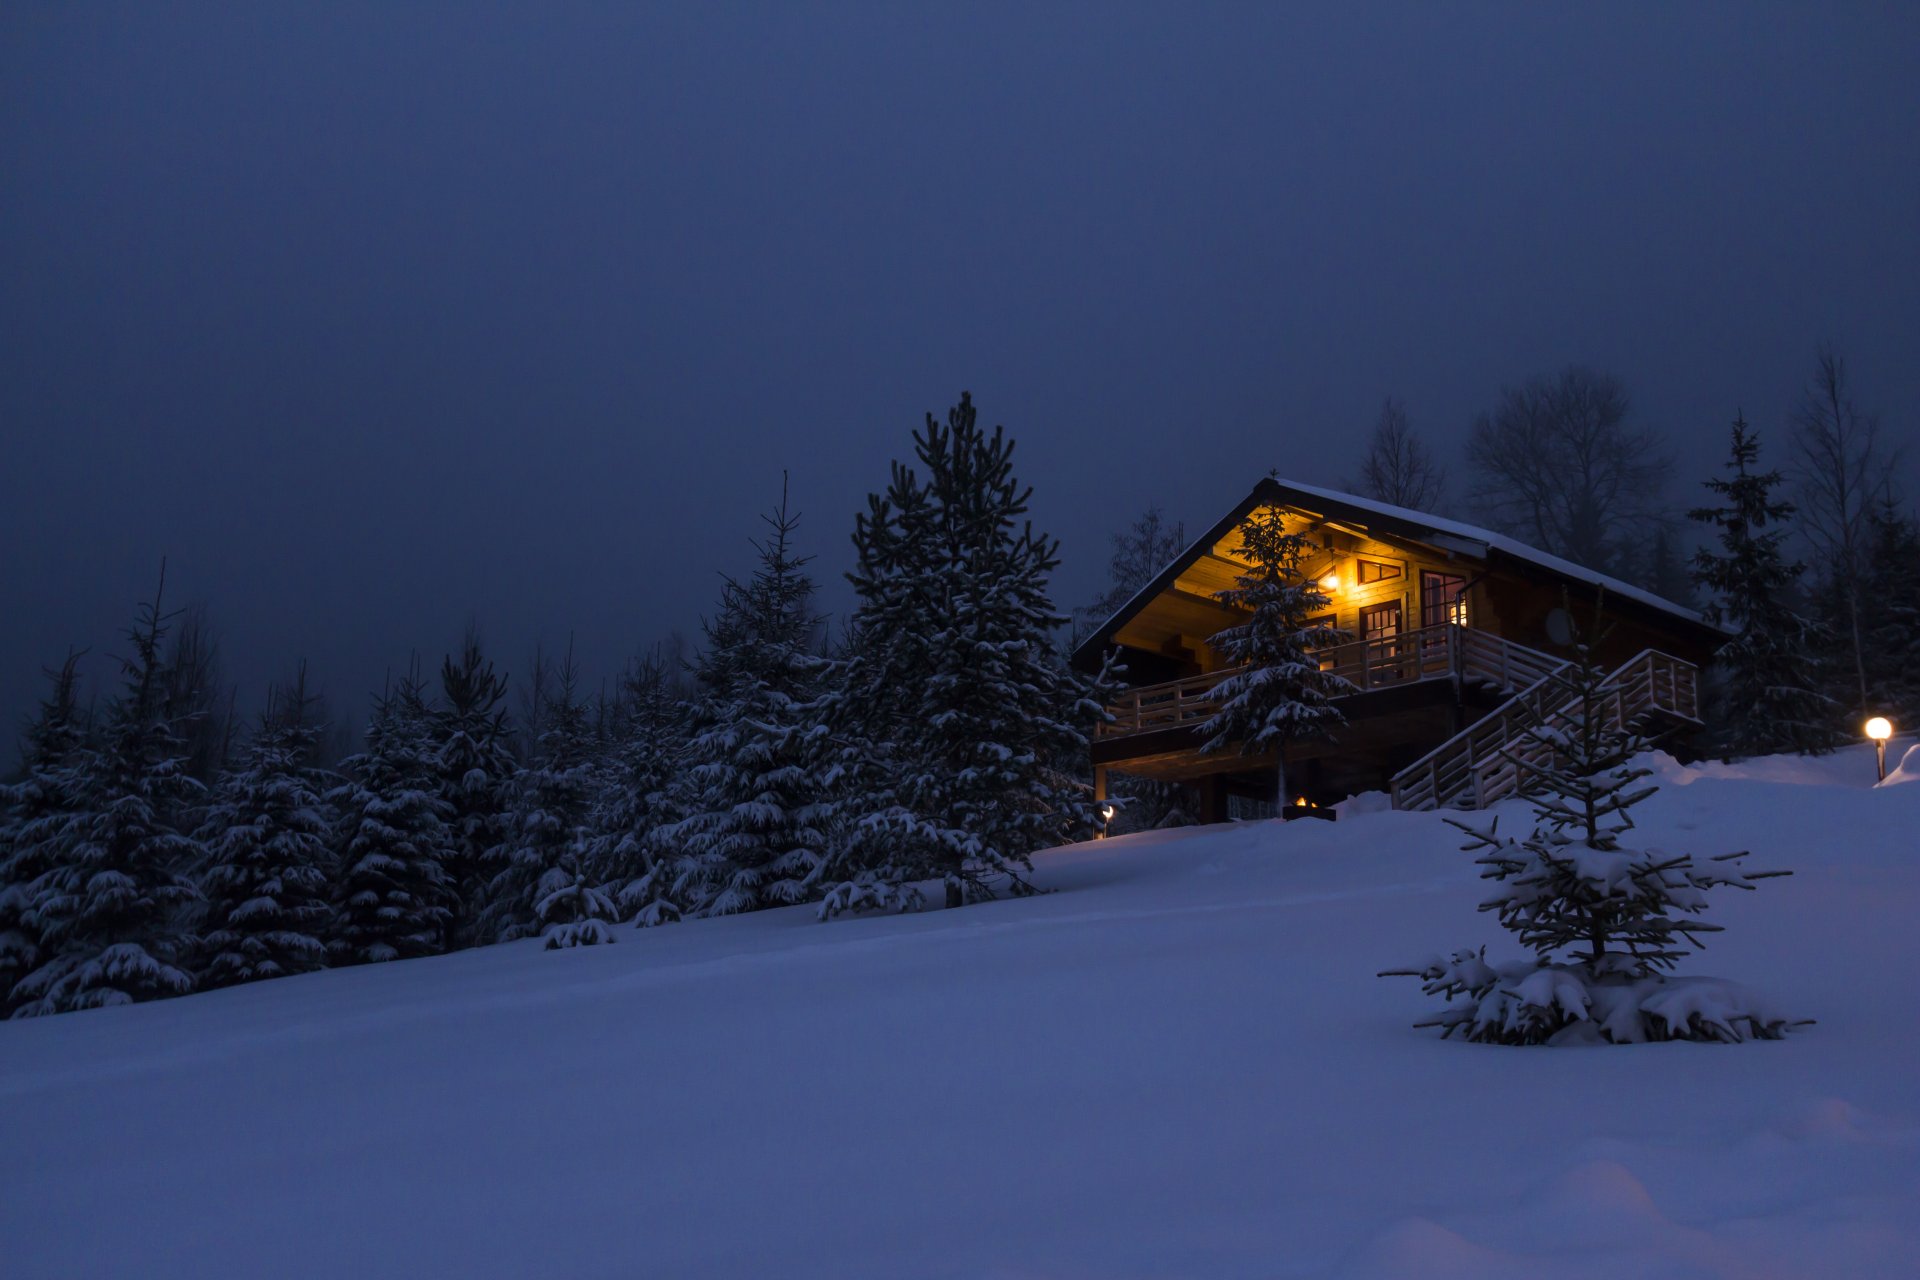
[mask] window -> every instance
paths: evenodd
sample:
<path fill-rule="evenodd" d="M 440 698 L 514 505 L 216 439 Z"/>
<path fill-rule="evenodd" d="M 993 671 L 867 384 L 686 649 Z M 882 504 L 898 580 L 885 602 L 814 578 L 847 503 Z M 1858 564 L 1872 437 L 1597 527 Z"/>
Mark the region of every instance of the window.
<path fill-rule="evenodd" d="M 1432 571 L 1423 571 L 1421 575 L 1422 627 L 1438 626 L 1447 623 L 1467 625 L 1467 614 L 1466 581 L 1463 575 L 1444 574 Z"/>
<path fill-rule="evenodd" d="M 1399 564 L 1362 559 L 1358 559 L 1356 570 L 1356 580 L 1358 584 L 1368 584 L 1399 579 L 1404 576 L 1404 569 Z"/>
<path fill-rule="evenodd" d="M 1361 638 L 1368 641 L 1392 638 L 1401 634 L 1402 624 L 1402 604 L 1399 599 L 1361 608 L 1359 614 Z"/>

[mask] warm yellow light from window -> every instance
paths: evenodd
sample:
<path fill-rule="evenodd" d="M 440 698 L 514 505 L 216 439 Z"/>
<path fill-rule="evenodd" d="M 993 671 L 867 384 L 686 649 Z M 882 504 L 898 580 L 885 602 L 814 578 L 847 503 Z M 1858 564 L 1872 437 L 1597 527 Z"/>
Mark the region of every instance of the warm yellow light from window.
<path fill-rule="evenodd" d="M 1335 573 L 1329 573 L 1320 580 L 1318 586 L 1325 592 L 1330 593 L 1338 590 L 1340 582 L 1339 575 Z"/>
<path fill-rule="evenodd" d="M 1868 720 L 1864 727 L 1865 734 L 1870 739 L 1878 741 L 1884 741 L 1890 738 L 1893 732 L 1893 726 L 1887 718 L 1877 716 Z"/>

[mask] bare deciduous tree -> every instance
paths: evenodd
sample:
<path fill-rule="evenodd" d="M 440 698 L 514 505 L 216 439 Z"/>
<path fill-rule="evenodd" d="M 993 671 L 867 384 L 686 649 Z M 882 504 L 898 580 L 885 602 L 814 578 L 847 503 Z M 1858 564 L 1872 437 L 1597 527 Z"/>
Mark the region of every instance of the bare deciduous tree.
<path fill-rule="evenodd" d="M 1181 522 L 1167 523 L 1158 506 L 1150 506 L 1124 531 L 1113 534 L 1109 582 L 1099 596 L 1075 613 L 1074 637 L 1076 641 L 1102 623 L 1175 558 L 1187 546 Z"/>
<path fill-rule="evenodd" d="M 1437 511 L 1445 489 L 1445 471 L 1409 425 L 1403 404 L 1391 395 L 1385 399 L 1357 480 L 1347 486 L 1357 494 L 1400 507 L 1427 512 Z"/>
<path fill-rule="evenodd" d="M 1659 505 L 1661 484 L 1671 464 L 1654 431 L 1626 425 L 1630 402 L 1619 378 L 1577 366 L 1550 377 L 1537 377 L 1516 388 L 1505 388 L 1494 411 L 1476 419 L 1467 449 L 1473 476 L 1471 502 L 1478 516 L 1494 527 L 1560 557 L 1606 572 L 1617 568 L 1648 527 L 1664 517 Z"/>
<path fill-rule="evenodd" d="M 1899 450 L 1882 445 L 1877 416 L 1860 410 L 1854 399 L 1844 358 L 1829 346 L 1817 354 L 1815 370 L 1793 414 L 1793 445 L 1801 529 L 1813 552 L 1817 572 L 1838 606 L 1837 629 L 1846 643 L 1860 707 L 1864 707 L 1868 692 L 1867 664 L 1861 619 L 1860 583 L 1865 564 L 1871 519 L 1888 475 L 1899 465 Z"/>

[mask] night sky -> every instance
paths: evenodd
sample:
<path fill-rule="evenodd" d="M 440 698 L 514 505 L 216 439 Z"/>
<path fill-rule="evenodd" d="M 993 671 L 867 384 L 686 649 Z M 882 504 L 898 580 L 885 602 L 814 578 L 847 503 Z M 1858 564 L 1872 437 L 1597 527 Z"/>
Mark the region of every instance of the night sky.
<path fill-rule="evenodd" d="M 43 5 L 14 1 L 0 13 L 0 716 L 15 725 L 68 644 L 93 645 L 96 678 L 166 554 L 176 600 L 208 603 L 246 696 L 305 656 L 322 686 L 354 706 L 415 648 L 434 661 L 474 616 L 509 667 L 572 634 L 594 679 L 675 627 L 692 633 L 788 471 L 829 607 L 842 607 L 852 516 L 929 409 L 943 413 L 963 389 L 1017 437 L 1038 520 L 1065 542 L 1058 596 L 1078 604 L 1103 576 L 1108 533 L 1150 502 L 1203 526 L 1267 470 L 1329 484 L 1351 471 L 1384 394 L 1403 396 L 1413 425 L 1449 454 L 1501 386 L 1578 361 L 1618 374 L 1677 453 L 1676 502 L 1718 461 L 1738 406 L 1773 448 L 1819 342 L 1836 343 L 1891 434 L 1913 437 L 1920 400 L 1920 6 L 1571 6 L 813 5 Z"/>

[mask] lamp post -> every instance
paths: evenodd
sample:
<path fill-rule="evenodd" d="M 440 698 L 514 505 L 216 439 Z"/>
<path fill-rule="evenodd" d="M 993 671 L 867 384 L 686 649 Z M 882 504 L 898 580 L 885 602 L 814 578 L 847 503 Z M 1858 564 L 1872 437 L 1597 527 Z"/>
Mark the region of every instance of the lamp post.
<path fill-rule="evenodd" d="M 1116 807 L 1111 801 L 1103 801 L 1098 804 L 1096 811 L 1100 821 L 1100 828 L 1096 838 L 1101 839 L 1107 838 L 1110 824 L 1116 813 Z"/>
<path fill-rule="evenodd" d="M 1892 736 L 1893 726 L 1886 717 L 1876 716 L 1868 720 L 1864 727 L 1865 735 L 1875 743 L 1876 751 L 1878 779 L 1884 781 L 1886 774 L 1885 762 L 1887 740 Z"/>

